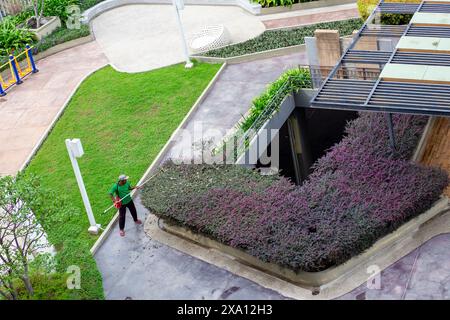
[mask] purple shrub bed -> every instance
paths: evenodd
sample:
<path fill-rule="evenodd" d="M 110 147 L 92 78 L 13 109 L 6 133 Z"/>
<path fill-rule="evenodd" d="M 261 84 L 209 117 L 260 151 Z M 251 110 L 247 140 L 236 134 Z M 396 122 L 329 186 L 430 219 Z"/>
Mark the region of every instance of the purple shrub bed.
<path fill-rule="evenodd" d="M 391 153 L 384 115 L 364 113 L 346 127 L 346 136 L 315 164 L 314 171 L 302 186 L 296 186 L 284 177 L 262 176 L 256 171 L 229 165 L 214 166 L 206 165 L 166 165 L 164 170 L 159 173 L 155 181 L 144 189 L 142 197 L 144 205 L 154 213 L 172 222 L 208 236 L 225 244 L 242 250 L 266 262 L 272 262 L 296 271 L 318 272 L 340 264 L 370 247 L 377 240 L 431 207 L 448 184 L 448 177 L 442 170 L 422 166 L 409 161 L 426 123 L 426 118 L 414 116 L 393 116 L 397 141 L 397 152 Z"/>

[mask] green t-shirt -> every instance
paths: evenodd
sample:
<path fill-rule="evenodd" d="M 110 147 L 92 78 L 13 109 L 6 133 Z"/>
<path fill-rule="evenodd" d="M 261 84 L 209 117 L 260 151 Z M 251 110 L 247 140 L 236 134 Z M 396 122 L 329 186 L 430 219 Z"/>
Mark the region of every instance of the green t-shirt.
<path fill-rule="evenodd" d="M 115 183 L 112 187 L 109 192 L 109 194 L 116 195 L 120 197 L 120 199 L 125 198 L 122 200 L 122 204 L 127 204 L 132 200 L 130 195 L 129 194 L 131 191 L 131 185 L 128 181 L 123 185 L 122 186 L 117 183 Z M 128 193 L 128 197 L 127 195 Z"/>

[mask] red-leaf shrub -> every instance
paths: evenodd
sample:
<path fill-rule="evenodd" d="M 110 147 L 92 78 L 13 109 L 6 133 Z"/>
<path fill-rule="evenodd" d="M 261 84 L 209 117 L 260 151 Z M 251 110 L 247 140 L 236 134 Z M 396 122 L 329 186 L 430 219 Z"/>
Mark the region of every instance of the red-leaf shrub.
<path fill-rule="evenodd" d="M 439 169 L 424 167 L 409 161 L 426 122 L 426 118 L 413 116 L 394 116 L 397 145 L 397 153 L 391 153 L 384 114 L 361 114 L 359 118 L 350 123 L 347 128 L 347 136 L 316 163 L 315 170 L 306 183 L 299 187 L 295 186 L 287 178 L 260 176 L 258 172 L 237 166 L 177 165 L 170 164 L 157 176 L 156 181 L 145 188 L 142 199 L 145 206 L 155 213 L 182 225 L 233 247 L 241 249 L 263 261 L 275 263 L 292 269 L 314 272 L 338 265 L 369 248 L 377 239 L 391 232 L 410 219 L 427 210 L 437 200 L 448 183 L 448 176 Z"/>

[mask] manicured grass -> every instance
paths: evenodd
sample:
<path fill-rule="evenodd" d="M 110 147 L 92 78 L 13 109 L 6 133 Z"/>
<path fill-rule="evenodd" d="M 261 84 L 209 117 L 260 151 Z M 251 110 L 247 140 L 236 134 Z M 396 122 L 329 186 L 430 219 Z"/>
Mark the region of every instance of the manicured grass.
<path fill-rule="evenodd" d="M 65 272 L 68 265 L 80 265 L 82 280 L 82 289 L 69 292 L 71 298 L 92 299 L 103 298 L 102 281 L 89 249 L 97 238 L 87 234 L 88 222 L 64 142 L 66 138 L 80 138 L 83 144 L 85 155 L 79 161 L 86 187 L 97 222 L 105 227 L 115 213 L 112 209 L 106 214 L 101 214 L 111 203 L 107 193 L 119 174 L 126 173 L 134 184 L 138 181 L 216 73 L 221 65 L 198 64 L 192 69 L 186 69 L 181 64 L 144 73 L 134 74 L 119 73 L 108 66 L 96 72 L 81 85 L 60 119 L 26 171 L 39 175 L 45 185 L 61 192 L 65 196 L 79 209 L 79 214 L 66 223 L 47 230 L 50 240 L 59 250 L 58 255 L 59 271 Z"/>

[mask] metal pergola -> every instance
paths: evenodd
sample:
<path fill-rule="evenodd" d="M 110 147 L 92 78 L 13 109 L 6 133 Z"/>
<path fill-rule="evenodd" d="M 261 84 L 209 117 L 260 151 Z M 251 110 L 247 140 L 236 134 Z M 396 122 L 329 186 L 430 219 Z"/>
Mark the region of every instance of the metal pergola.
<path fill-rule="evenodd" d="M 412 24 L 397 26 L 371 24 L 377 14 L 395 13 L 400 14 L 413 14 L 417 12 L 436 13 L 450 13 L 450 3 L 429 2 L 425 0 L 420 3 L 389 3 L 381 0 L 367 20 L 355 36 L 352 42 L 323 83 L 311 102 L 311 108 L 318 108 L 363 111 L 371 111 L 387 113 L 388 122 L 392 147 L 395 148 L 395 142 L 392 125 L 392 113 L 414 114 L 438 116 L 450 116 L 450 83 L 434 83 L 403 80 L 395 81 L 379 78 L 375 80 L 367 80 L 356 78 L 350 79 L 341 76 L 342 72 L 337 71 L 354 68 L 354 64 L 375 64 L 382 70 L 386 64 L 394 64 L 450 67 L 450 53 L 423 52 L 425 50 L 403 50 L 384 51 L 356 50 L 356 46 L 361 37 L 375 37 L 398 38 L 405 37 L 450 38 L 450 26 L 416 25 Z"/>

